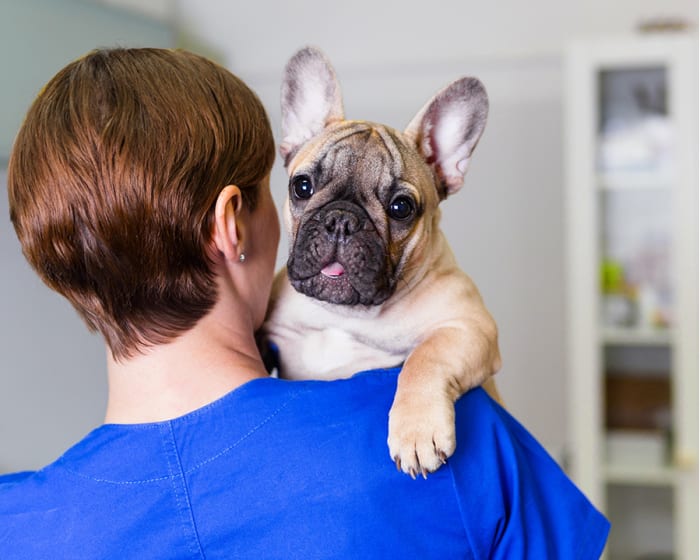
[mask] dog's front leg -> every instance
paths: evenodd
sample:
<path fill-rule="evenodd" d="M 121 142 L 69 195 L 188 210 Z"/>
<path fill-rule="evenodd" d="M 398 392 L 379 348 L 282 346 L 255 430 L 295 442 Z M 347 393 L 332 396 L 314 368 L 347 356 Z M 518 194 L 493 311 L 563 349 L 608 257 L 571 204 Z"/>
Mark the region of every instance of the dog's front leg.
<path fill-rule="evenodd" d="M 473 325 L 467 326 L 438 328 L 414 349 L 407 359 L 399 376 L 396 394 L 389 416 L 388 442 L 390 454 L 399 469 L 415 478 L 419 472 L 424 476 L 438 469 L 454 451 L 456 446 L 455 431 L 454 402 L 468 390 L 489 380 L 500 366 L 500 362 L 495 325 Z M 495 385 L 490 381 L 490 385 L 495 391 Z"/>

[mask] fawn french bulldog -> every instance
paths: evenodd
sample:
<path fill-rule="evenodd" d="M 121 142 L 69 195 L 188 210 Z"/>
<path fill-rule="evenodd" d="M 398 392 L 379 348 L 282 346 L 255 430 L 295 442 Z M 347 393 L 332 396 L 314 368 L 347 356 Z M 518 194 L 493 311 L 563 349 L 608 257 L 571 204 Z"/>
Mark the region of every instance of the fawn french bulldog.
<path fill-rule="evenodd" d="M 462 77 L 441 90 L 421 109 L 403 132 L 372 122 L 345 119 L 339 84 L 332 66 L 320 51 L 305 47 L 287 63 L 282 88 L 282 141 L 280 149 L 289 177 L 289 191 L 283 213 L 290 241 L 289 262 L 276 277 L 264 333 L 279 349 L 279 376 L 296 379 L 331 379 L 345 377 L 362 370 L 403 364 L 389 418 L 388 449 L 398 468 L 413 476 L 435 471 L 455 450 L 454 401 L 469 389 L 482 384 L 498 399 L 492 376 L 500 367 L 497 327 L 472 280 L 458 266 L 440 226 L 440 203 L 461 188 L 468 164 L 485 126 L 488 110 L 487 94 L 480 80 Z"/>

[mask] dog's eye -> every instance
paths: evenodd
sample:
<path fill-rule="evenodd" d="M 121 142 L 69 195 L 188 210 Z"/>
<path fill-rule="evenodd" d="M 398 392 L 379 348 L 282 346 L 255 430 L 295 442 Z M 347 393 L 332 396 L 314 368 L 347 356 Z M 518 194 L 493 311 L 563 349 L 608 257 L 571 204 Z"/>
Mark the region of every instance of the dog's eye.
<path fill-rule="evenodd" d="M 314 192 L 313 185 L 309 176 L 303 175 L 295 177 L 292 181 L 292 189 L 295 196 L 299 199 L 307 199 L 311 197 Z"/>
<path fill-rule="evenodd" d="M 395 220 L 402 221 L 406 220 L 413 215 L 415 208 L 413 200 L 407 196 L 399 196 L 393 199 L 388 208 L 388 213 L 391 218 Z"/>

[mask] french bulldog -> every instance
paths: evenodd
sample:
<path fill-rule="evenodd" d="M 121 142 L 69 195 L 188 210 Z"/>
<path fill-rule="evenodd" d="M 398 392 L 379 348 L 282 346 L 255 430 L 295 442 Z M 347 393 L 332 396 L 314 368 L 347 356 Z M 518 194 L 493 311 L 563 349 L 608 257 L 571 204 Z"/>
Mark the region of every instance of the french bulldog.
<path fill-rule="evenodd" d="M 289 192 L 282 212 L 291 245 L 287 265 L 276 276 L 263 333 L 279 351 L 279 377 L 295 379 L 337 379 L 359 371 L 402 365 L 389 418 L 387 447 L 398 469 L 414 477 L 436 471 L 455 450 L 454 401 L 468 390 L 482 383 L 495 398 L 499 397 L 491 377 L 500 367 L 497 327 L 472 280 L 460 269 L 440 227 L 440 202 L 460 190 L 469 161 L 485 126 L 489 103 L 483 85 L 475 78 L 460 78 L 437 93 L 415 116 L 403 133 L 381 124 L 359 120 L 345 120 L 340 88 L 334 69 L 321 51 L 310 47 L 298 51 L 286 65 L 281 91 L 282 135 L 280 150 L 289 178 Z"/>

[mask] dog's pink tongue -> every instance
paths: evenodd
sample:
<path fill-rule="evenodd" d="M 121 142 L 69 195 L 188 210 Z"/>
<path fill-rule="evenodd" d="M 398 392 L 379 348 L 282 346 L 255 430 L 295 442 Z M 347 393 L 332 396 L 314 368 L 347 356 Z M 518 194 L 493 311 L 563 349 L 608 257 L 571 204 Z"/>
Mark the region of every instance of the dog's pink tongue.
<path fill-rule="evenodd" d="M 329 277 L 339 277 L 343 275 L 345 271 L 343 266 L 337 262 L 333 262 L 322 269 L 321 273 Z"/>

